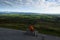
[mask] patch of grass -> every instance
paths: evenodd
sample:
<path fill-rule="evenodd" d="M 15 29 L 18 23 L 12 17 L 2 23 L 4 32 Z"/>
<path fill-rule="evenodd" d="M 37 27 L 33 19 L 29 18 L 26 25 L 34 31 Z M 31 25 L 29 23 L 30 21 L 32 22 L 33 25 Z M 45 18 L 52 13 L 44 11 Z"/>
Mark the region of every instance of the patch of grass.
<path fill-rule="evenodd" d="M 59 31 L 52 29 L 40 27 L 40 30 L 38 30 L 39 33 L 48 34 L 49 35 L 60 36 L 60 31 Z"/>

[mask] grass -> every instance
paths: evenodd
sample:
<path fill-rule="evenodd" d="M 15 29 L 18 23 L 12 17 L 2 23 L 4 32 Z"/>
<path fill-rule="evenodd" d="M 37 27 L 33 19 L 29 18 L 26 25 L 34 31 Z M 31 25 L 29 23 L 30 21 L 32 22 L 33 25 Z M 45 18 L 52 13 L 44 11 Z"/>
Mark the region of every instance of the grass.
<path fill-rule="evenodd" d="M 48 34 L 49 35 L 60 36 L 60 31 L 53 28 L 40 27 L 36 27 L 38 25 L 35 25 L 35 28 L 39 33 Z M 20 30 L 27 31 L 25 30 L 29 27 L 28 26 L 27 24 L 14 24 L 16 23 L 12 24 L 8 24 L 7 23 L 3 24 L 0 24 L 0 27 L 12 29 Z"/>
<path fill-rule="evenodd" d="M 43 34 L 49 34 L 49 35 L 60 36 L 60 23 L 58 23 L 59 21 L 57 20 L 58 22 L 56 22 L 55 20 L 53 20 L 55 18 L 56 19 L 55 17 L 52 17 L 52 16 L 46 16 L 46 15 L 45 16 L 44 15 L 30 15 L 28 16 L 28 15 L 14 15 L 13 13 L 11 16 L 9 13 L 8 15 L 0 15 L 0 27 L 3 27 L 3 28 L 10 28 L 10 29 L 23 30 L 25 31 L 28 28 L 29 24 L 33 23 L 33 24 L 35 28 L 39 33 L 43 33 Z M 43 20 L 43 21 L 42 21 Z M 53 22 L 52 21 L 53 21 Z"/>

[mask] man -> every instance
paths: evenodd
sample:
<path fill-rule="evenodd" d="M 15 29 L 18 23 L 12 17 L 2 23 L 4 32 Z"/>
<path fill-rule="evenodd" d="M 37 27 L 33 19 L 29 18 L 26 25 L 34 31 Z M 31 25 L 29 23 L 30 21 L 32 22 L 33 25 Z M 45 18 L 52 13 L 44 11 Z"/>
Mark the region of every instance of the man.
<path fill-rule="evenodd" d="M 33 25 L 30 25 L 28 29 L 30 30 L 28 31 L 34 32 L 34 28 Z"/>
<path fill-rule="evenodd" d="M 25 34 L 30 35 L 36 36 L 37 38 L 38 35 L 36 33 L 33 25 L 30 25 L 28 28 L 28 29 Z"/>
<path fill-rule="evenodd" d="M 29 33 L 30 34 L 34 36 L 35 36 L 35 30 L 33 25 L 31 25 L 28 27 Z"/>
<path fill-rule="evenodd" d="M 38 35 L 36 33 L 33 25 L 30 25 L 28 29 L 29 29 L 29 30 L 32 35 L 37 37 Z"/>

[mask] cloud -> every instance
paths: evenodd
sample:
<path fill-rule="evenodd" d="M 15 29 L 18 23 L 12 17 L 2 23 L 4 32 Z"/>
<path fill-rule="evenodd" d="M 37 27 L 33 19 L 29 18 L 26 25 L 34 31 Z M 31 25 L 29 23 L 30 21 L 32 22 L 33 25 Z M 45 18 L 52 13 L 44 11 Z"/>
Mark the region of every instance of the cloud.
<path fill-rule="evenodd" d="M 44 0 L 40 0 L 39 2 L 41 3 L 39 3 L 35 6 L 37 10 L 36 9 L 37 12 L 46 13 L 60 13 L 60 4 L 58 2 L 60 1 L 55 2 L 54 0 L 52 1 L 48 1 L 48 2 Z M 38 12 L 38 10 L 39 10 L 39 11 Z"/>
<path fill-rule="evenodd" d="M 45 14 L 46 13 L 60 13 L 60 7 L 55 7 L 53 8 L 48 8 L 43 10 Z"/>
<path fill-rule="evenodd" d="M 8 1 L 4 1 L 5 4 L 10 6 L 11 7 L 13 3 L 12 3 Z"/>
<path fill-rule="evenodd" d="M 9 8 L 16 10 L 14 9 L 19 10 L 26 10 L 26 9 L 30 11 L 32 10 L 38 12 L 38 11 L 41 12 L 52 12 L 53 14 L 54 10 L 56 12 L 60 12 L 59 10 L 60 8 L 60 0 L 0 0 L 0 6 L 5 6 L 4 8 L 9 6 Z M 9 9 L 7 8 L 5 8 L 7 9 Z M 1 8 L 2 8 L 3 7 L 1 7 Z"/>

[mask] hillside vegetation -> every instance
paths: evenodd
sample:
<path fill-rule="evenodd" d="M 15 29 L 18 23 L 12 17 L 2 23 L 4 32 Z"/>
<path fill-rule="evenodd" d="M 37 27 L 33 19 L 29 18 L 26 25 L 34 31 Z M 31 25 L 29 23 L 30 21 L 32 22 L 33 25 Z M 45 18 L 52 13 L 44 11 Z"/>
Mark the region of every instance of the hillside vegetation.
<path fill-rule="evenodd" d="M 60 36 L 60 17 L 55 15 L 51 15 L 43 14 L 38 15 L 30 14 L 29 15 L 23 14 L 1 14 L 0 17 L 0 27 L 9 28 L 20 30 L 26 30 L 30 24 L 34 25 L 35 29 L 40 33 L 48 34 L 51 35 Z"/>

